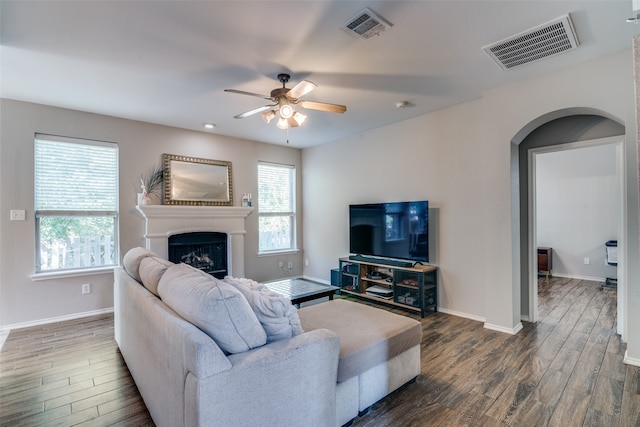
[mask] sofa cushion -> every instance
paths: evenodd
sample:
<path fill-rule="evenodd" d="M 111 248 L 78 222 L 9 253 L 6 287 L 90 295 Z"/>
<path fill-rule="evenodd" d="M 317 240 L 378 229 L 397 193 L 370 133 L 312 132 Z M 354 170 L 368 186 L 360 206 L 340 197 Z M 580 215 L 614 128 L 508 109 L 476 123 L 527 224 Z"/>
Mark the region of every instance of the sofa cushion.
<path fill-rule="evenodd" d="M 235 278 L 228 276 L 223 281 L 232 285 L 242 293 L 249 303 L 265 331 L 267 336 L 267 342 L 271 342 L 292 337 L 297 335 L 303 332 L 300 323 L 296 307 L 291 304 L 291 300 L 278 293 L 272 291 L 262 284 L 247 278 Z"/>
<path fill-rule="evenodd" d="M 123 257 L 122 263 L 124 268 L 130 276 L 139 282 L 142 282 L 139 274 L 139 269 L 140 263 L 144 258 L 149 257 L 157 256 L 156 254 L 146 249 L 140 247 L 136 247 L 129 250 Z"/>
<path fill-rule="evenodd" d="M 202 330 L 214 340 L 222 350 L 228 353 L 240 353 L 264 345 L 266 341 L 266 334 L 246 299 L 237 289 L 230 285 L 186 264 L 177 264 L 168 268 L 160 280 L 158 287 L 159 295 L 165 303 L 185 319 Z"/>
<path fill-rule="evenodd" d="M 157 289 L 159 281 L 169 266 L 175 265 L 172 262 L 156 256 L 150 256 L 144 258 L 141 260 L 138 272 L 142 283 L 147 289 L 155 295 L 159 296 Z"/>
<path fill-rule="evenodd" d="M 338 383 L 360 374 L 371 368 L 387 361 L 413 347 L 421 343 L 422 329 L 420 322 L 411 318 L 366 305 L 340 299 L 330 301 L 305 307 L 298 311 L 303 329 L 307 331 L 323 328 L 331 330 L 340 337 L 340 351 L 338 371 Z"/>

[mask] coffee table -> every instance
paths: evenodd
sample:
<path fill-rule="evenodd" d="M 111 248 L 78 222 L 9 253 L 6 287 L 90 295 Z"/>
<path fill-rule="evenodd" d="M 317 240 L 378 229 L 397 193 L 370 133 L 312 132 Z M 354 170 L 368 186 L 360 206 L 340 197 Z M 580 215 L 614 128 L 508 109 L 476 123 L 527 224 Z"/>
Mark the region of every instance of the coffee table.
<path fill-rule="evenodd" d="M 320 283 L 306 279 L 300 278 L 292 278 L 290 279 L 285 279 L 264 283 L 264 285 L 272 291 L 283 295 L 291 300 L 292 304 L 298 306 L 300 303 L 328 296 L 331 301 L 335 292 L 341 288 L 334 286 Z"/>

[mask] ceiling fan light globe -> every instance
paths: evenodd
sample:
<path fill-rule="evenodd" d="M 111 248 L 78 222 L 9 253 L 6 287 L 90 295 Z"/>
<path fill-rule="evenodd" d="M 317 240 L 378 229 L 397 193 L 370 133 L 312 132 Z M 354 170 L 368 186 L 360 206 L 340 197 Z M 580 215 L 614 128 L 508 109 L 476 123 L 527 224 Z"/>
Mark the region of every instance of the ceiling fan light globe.
<path fill-rule="evenodd" d="M 281 118 L 287 119 L 293 116 L 294 110 L 291 106 L 287 104 L 280 107 L 280 114 Z"/>
<path fill-rule="evenodd" d="M 269 124 L 272 119 L 276 116 L 276 112 L 274 110 L 270 110 L 262 113 L 262 117 L 265 123 L 268 124 Z"/>
<path fill-rule="evenodd" d="M 297 122 L 298 126 L 302 125 L 305 121 L 307 117 L 307 116 L 301 113 L 296 111 L 293 115 L 293 120 L 295 120 Z"/>
<path fill-rule="evenodd" d="M 278 121 L 277 126 L 279 128 L 283 130 L 287 129 L 288 127 L 288 123 L 286 118 L 281 117 Z"/>

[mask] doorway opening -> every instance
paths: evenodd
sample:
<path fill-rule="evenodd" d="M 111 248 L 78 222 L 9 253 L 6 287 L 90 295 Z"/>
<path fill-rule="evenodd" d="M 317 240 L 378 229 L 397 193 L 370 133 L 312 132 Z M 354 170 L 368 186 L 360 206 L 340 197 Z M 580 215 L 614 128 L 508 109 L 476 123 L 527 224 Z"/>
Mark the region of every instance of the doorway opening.
<path fill-rule="evenodd" d="M 607 265 L 605 244 L 610 240 L 617 240 L 623 246 L 625 237 L 623 231 L 623 141 L 620 136 L 556 145 L 528 150 L 529 178 L 528 194 L 529 208 L 530 275 L 529 279 L 530 321 L 538 321 L 538 277 L 540 268 L 538 264 L 540 247 L 545 246 L 552 258 L 549 262 L 557 276 L 596 281 L 604 281 L 613 270 L 617 274 L 617 268 Z"/>
<path fill-rule="evenodd" d="M 514 183 L 512 187 L 512 207 L 514 230 L 513 248 L 514 252 L 513 266 L 514 282 L 519 284 L 521 321 L 538 322 L 537 299 L 537 244 L 535 236 L 535 216 L 532 210 L 535 206 L 535 202 L 532 198 L 534 188 L 532 183 L 535 176 L 530 166 L 531 158 L 536 153 L 559 151 L 583 147 L 611 144 L 616 145 L 616 162 L 619 198 L 618 241 L 619 266 L 623 267 L 626 253 L 625 238 L 627 208 L 625 194 L 626 182 L 625 163 L 625 127 L 620 121 L 599 110 L 578 107 L 552 112 L 533 120 L 519 131 L 512 140 L 512 179 Z M 618 268 L 618 331 L 624 337 L 623 329 L 625 288 L 625 268 Z"/>

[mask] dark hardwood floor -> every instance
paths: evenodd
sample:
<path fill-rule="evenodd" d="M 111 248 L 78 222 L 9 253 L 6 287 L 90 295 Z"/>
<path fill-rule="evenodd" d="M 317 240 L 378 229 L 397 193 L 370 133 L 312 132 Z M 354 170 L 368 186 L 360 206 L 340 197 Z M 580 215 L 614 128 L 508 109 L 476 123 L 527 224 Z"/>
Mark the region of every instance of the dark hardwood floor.
<path fill-rule="evenodd" d="M 600 282 L 555 278 L 539 280 L 539 323 L 525 323 L 523 331 L 513 336 L 484 329 L 482 323 L 442 314 L 428 315 L 423 320 L 422 373 L 414 384 L 406 385 L 373 406 L 370 413 L 355 420 L 354 426 L 539 426 L 640 426 L 640 368 L 622 364 L 625 347 L 616 333 L 616 291 L 611 289 L 599 290 Z"/>
<path fill-rule="evenodd" d="M 541 321 L 537 324 L 525 323 L 524 330 L 514 336 L 484 329 L 482 323 L 441 313 L 428 313 L 424 319 L 403 311 L 397 312 L 420 319 L 423 325 L 422 373 L 415 382 L 404 386 L 373 406 L 369 412 L 354 421 L 353 426 L 589 426 L 640 426 L 640 368 L 623 364 L 624 346 L 616 332 L 616 291 L 609 289 L 599 290 L 599 282 L 552 278 L 547 282 L 541 279 L 539 288 Z M 11 331 L 0 338 L 0 426 L 45 426 L 100 425 L 142 426 L 153 424 L 113 339 L 113 315 L 106 315 Z"/>
<path fill-rule="evenodd" d="M 0 351 L 0 426 L 70 426 L 75 425 L 98 426 L 116 425 L 129 426 L 153 425 L 151 419 L 113 338 L 113 315 L 105 315 L 10 331 Z"/>

